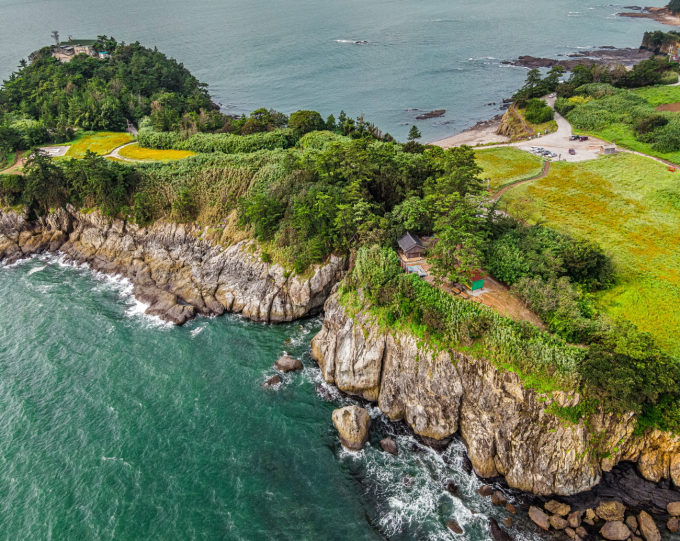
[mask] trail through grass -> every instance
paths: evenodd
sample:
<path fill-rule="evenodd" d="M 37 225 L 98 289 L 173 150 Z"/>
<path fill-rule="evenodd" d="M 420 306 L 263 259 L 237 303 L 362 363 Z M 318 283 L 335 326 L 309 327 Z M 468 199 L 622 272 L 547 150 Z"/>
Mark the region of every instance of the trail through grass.
<path fill-rule="evenodd" d="M 629 154 L 621 154 L 581 163 L 555 163 L 547 177 L 515 188 L 507 194 L 508 209 L 533 222 L 541 221 L 564 232 L 599 243 L 613 257 L 620 281 L 614 288 L 600 295 L 598 300 L 600 307 L 612 316 L 629 320 L 645 331 L 652 333 L 663 346 L 676 353 L 680 353 L 680 337 L 677 331 L 680 326 L 680 174 L 669 172 L 667 167 L 643 157 Z"/>
<path fill-rule="evenodd" d="M 196 155 L 195 153 L 190 151 L 172 150 L 160 150 L 143 148 L 136 144 L 125 146 L 118 153 L 121 157 L 135 160 L 146 161 L 162 161 L 177 160 Z"/>
<path fill-rule="evenodd" d="M 88 132 L 80 135 L 70 144 L 70 148 L 66 154 L 66 158 L 82 158 L 88 150 L 99 155 L 104 155 L 108 154 L 116 148 L 130 142 L 133 137 L 128 133 L 106 132 Z"/>
<path fill-rule="evenodd" d="M 481 177 L 490 179 L 490 186 L 494 191 L 507 184 L 539 175 L 543 169 L 543 160 L 537 156 L 513 147 L 500 147 L 475 151 L 477 162 L 483 169 Z"/>

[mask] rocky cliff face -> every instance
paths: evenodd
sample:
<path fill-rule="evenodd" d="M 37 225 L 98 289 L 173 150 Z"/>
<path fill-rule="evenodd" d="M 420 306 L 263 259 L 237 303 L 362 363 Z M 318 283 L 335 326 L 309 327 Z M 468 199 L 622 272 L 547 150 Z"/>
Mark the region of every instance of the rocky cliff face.
<path fill-rule="evenodd" d="M 225 248 L 200 239 L 201 228 L 159 221 L 148 229 L 104 217 L 97 213 L 83 214 L 70 207 L 58 211 L 37 222 L 30 222 L 17 213 L 0 211 L 0 259 L 10 263 L 36 253 L 61 251 L 72 261 L 87 264 L 95 270 L 127 277 L 134 285 L 133 294 L 142 301 L 150 304 L 147 313 L 177 324 L 182 324 L 199 313 L 205 315 L 220 315 L 226 311 L 239 313 L 252 320 L 264 322 L 284 322 L 319 312 L 334 285 L 343 275 L 346 260 L 332 257 L 330 263 L 317 269 L 309 280 L 286 274 L 282 266 L 263 263 L 247 240 Z"/>
<path fill-rule="evenodd" d="M 609 471 L 620 461 L 634 461 L 645 479 L 653 481 L 670 478 L 675 485 L 680 485 L 680 439 L 655 429 L 640 437 L 633 436 L 635 421 L 633 414 L 620 417 L 602 413 L 592 415 L 587 424 L 574 425 L 547 412 L 547 408 L 554 402 L 562 406 L 575 406 L 580 396 L 555 393 L 550 397 L 524 388 L 517 374 L 498 370 L 489 360 L 473 358 L 455 351 L 432 352 L 418 342 L 414 336 L 401 332 L 386 332 L 371 323 L 370 315 L 363 313 L 350 317 L 334 293 L 326 303 L 323 329 L 312 341 L 312 354 L 319 364 L 325 381 L 336 385 L 345 392 L 378 402 L 380 409 L 393 420 L 404 418 L 416 434 L 441 441 L 458 431 L 466 443 L 470 459 L 477 473 L 483 477 L 504 476 L 511 487 L 541 495 L 555 494 L 568 495 L 590 489 L 598 483 L 604 471 Z"/>

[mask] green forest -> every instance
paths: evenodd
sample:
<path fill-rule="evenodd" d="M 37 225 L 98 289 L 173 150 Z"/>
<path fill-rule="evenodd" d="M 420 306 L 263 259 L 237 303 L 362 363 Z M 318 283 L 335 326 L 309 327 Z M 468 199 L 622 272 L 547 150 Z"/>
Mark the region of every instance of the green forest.
<path fill-rule="evenodd" d="M 643 414 L 640 425 L 680 430 L 680 370 L 678 362 L 659 349 L 650 336 L 596 311 L 591 295 L 616 283 L 616 269 L 602 248 L 588 240 L 569 237 L 542 225 L 528 226 L 499 211 L 491 201 L 472 149 L 464 146 L 447 150 L 419 144 L 417 130 L 402 144 L 363 118 L 351 119 L 342 113 L 324 119 L 318 112 L 303 110 L 287 115 L 265 107 L 239 119 L 221 114 L 213 105 L 205 85 L 197 81 L 181 64 L 139 44 L 125 45 L 103 35 L 99 44 L 112 53 L 108 60 L 80 55 L 64 65 L 52 58 L 48 47 L 36 52 L 0 89 L 0 144 L 6 153 L 51 141 L 62 142 L 82 130 L 121 130 L 131 121 L 140 127 L 139 142 L 144 148 L 189 150 L 198 154 L 172 163 L 121 163 L 87 152 L 83 158 L 53 160 L 34 149 L 20 175 L 0 175 L 0 203 L 6 207 L 25 208 L 32 219 L 68 203 L 145 226 L 159 219 L 201 223 L 209 232 L 206 240 L 227 245 L 239 236 L 257 239 L 263 262 L 279 261 L 290 273 L 304 274 L 333 254 L 350 254 L 352 271 L 343 287 L 347 305 L 372 309 L 386 326 L 405 326 L 432 344 L 477 352 L 522 375 L 527 384 L 544 391 L 578 388 L 587 398 L 579 412 L 560 412 L 574 421 L 599 405 L 618 412 L 633 411 Z M 395 256 L 396 241 L 407 231 L 437 238 L 428 255 L 437 282 L 469 282 L 476 270 L 483 268 L 505 283 L 544 321 L 548 332 L 505 318 L 485 307 L 453 297 L 417 278 L 402 272 Z M 563 100 L 583 95 L 583 88 L 618 91 L 610 82 L 594 84 L 583 70 L 573 71 L 568 83 L 559 85 L 560 69 L 552 69 L 544 80 L 532 73 L 518 97 L 539 120 L 548 116 L 534 98 L 556 89 Z M 617 84 L 664 76 L 655 60 L 635 74 L 617 78 Z"/>

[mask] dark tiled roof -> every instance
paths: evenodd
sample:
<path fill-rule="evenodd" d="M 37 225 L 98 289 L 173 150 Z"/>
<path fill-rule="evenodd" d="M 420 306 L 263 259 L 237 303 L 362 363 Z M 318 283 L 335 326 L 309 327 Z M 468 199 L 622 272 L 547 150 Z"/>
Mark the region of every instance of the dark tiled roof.
<path fill-rule="evenodd" d="M 423 248 L 425 247 L 417 236 L 413 235 L 408 231 L 401 239 L 399 239 L 398 243 L 401 249 L 405 252 L 417 246 Z"/>

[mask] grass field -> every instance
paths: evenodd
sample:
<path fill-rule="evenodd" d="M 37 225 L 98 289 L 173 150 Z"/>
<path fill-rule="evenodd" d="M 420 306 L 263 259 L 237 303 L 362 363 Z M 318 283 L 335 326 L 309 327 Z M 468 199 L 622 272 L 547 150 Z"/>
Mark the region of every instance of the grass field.
<path fill-rule="evenodd" d="M 505 185 L 540 174 L 543 169 L 544 161 L 537 156 L 513 147 L 500 147 L 474 151 L 478 162 L 484 171 L 480 176 L 485 179 L 490 178 L 490 187 L 495 191 Z"/>
<path fill-rule="evenodd" d="M 661 105 L 680 102 L 680 86 L 671 86 L 659 85 L 661 86 L 645 87 L 633 90 L 632 91 L 633 93 L 644 98 L 654 107 Z"/>
<path fill-rule="evenodd" d="M 651 143 L 638 142 L 632 126 L 621 123 L 611 125 L 599 130 L 580 130 L 574 127 L 574 133 L 596 137 L 610 142 L 614 142 L 621 147 L 664 159 L 676 164 L 680 164 L 680 151 L 669 153 L 664 153 L 653 150 Z M 661 86 L 645 87 L 629 91 L 646 99 L 652 107 L 680 102 L 680 86 Z"/>
<path fill-rule="evenodd" d="M 619 278 L 615 287 L 599 295 L 598 302 L 601 308 L 613 317 L 627 319 L 643 330 L 652 333 L 662 345 L 676 354 L 680 353 L 680 336 L 677 331 L 680 326 L 680 173 L 672 173 L 663 165 L 643 157 L 624 153 L 581 163 L 554 163 L 548 177 L 514 188 L 506 196 L 509 212 L 519 214 L 531 222 L 541 221 L 564 232 L 599 243 L 613 257 Z"/>
<path fill-rule="evenodd" d="M 87 132 L 79 134 L 73 142 L 69 143 L 70 147 L 66 155 L 67 158 L 82 158 L 88 150 L 99 155 L 106 155 L 116 148 L 125 144 L 132 140 L 132 136 L 128 133 L 106 132 Z"/>
<path fill-rule="evenodd" d="M 183 159 L 184 158 L 195 155 L 195 153 L 190 151 L 172 150 L 163 150 L 149 149 L 140 147 L 136 144 L 127 146 L 119 151 L 119 155 L 124 158 L 142 161 L 166 161 Z"/>

